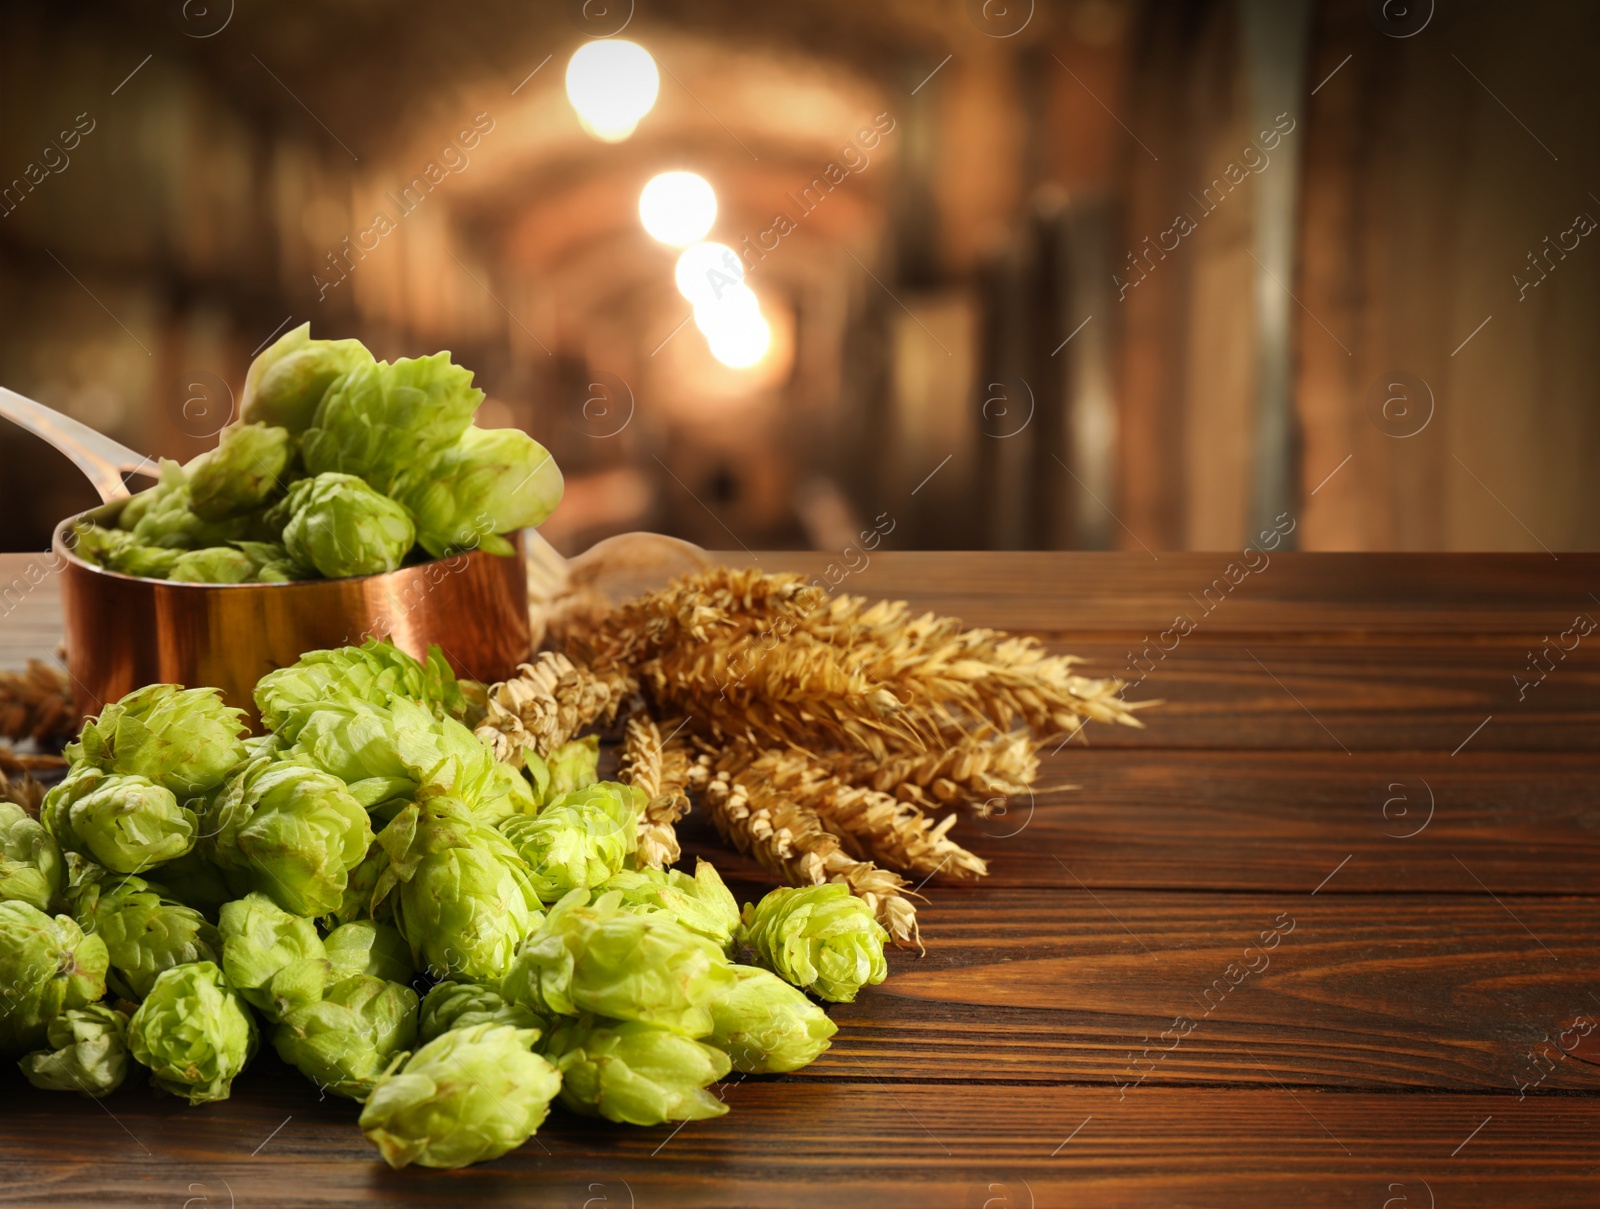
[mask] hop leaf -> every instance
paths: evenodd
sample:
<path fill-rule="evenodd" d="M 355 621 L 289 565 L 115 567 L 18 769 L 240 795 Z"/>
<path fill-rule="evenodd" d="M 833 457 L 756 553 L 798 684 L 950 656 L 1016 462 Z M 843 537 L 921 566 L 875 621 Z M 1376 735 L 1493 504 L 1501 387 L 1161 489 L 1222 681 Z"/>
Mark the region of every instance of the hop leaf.
<path fill-rule="evenodd" d="M 547 804 L 536 816 L 514 814 L 500 821 L 499 828 L 529 866 L 535 891 L 544 902 L 553 903 L 572 890 L 597 886 L 619 871 L 637 845 L 638 818 L 644 801 L 641 791 L 618 783 L 603 783 L 569 793 Z"/>
<path fill-rule="evenodd" d="M 799 991 L 767 970 L 736 964 L 737 983 L 729 995 L 712 1006 L 716 1026 L 708 1041 L 729 1054 L 734 1069 L 750 1074 L 785 1073 L 806 1066 L 828 1048 L 837 1027 L 824 1011 Z"/>
<path fill-rule="evenodd" d="M 94 871 L 85 871 L 83 883 L 70 894 L 78 924 L 104 941 L 109 963 L 107 981 L 114 992 L 133 1001 L 147 997 L 159 974 L 171 968 L 197 962 L 218 960 L 223 946 L 218 932 L 200 912 L 168 897 L 161 888 L 132 875 L 105 882 L 95 880 Z"/>
<path fill-rule="evenodd" d="M 745 905 L 743 916 L 743 940 L 756 954 L 761 964 L 789 982 L 834 1002 L 852 1002 L 861 986 L 882 983 L 888 971 L 882 948 L 888 934 L 875 920 L 871 908 L 841 884 L 829 883 L 805 887 L 779 888 L 766 895 L 758 905 Z"/>
<path fill-rule="evenodd" d="M 422 1001 L 419 1025 L 419 1039 L 426 1043 L 451 1030 L 484 1024 L 511 1025 L 522 1030 L 534 1030 L 541 1034 L 547 1029 L 547 1022 L 525 1006 L 508 1002 L 494 989 L 470 982 L 442 981 L 432 987 Z"/>
<path fill-rule="evenodd" d="M 358 973 L 330 986 L 324 999 L 289 1012 L 274 1033 L 274 1045 L 281 1059 L 295 1066 L 321 1088 L 363 1102 L 396 1057 L 415 1042 L 418 997 L 411 987 Z"/>
<path fill-rule="evenodd" d="M 283 426 L 296 435 L 308 426 L 329 385 L 348 371 L 374 364 L 371 354 L 357 339 L 332 341 L 310 339 L 308 322 L 284 335 L 255 358 L 248 371 L 241 399 L 240 417 L 243 422 Z"/>
<path fill-rule="evenodd" d="M 405 476 L 460 440 L 484 394 L 472 386 L 472 372 L 452 364 L 448 351 L 426 357 L 358 366 L 330 386 L 316 410 L 311 427 L 302 436 L 302 454 L 306 467 L 314 476 L 334 472 L 361 477 L 378 492 L 392 494 Z"/>
<path fill-rule="evenodd" d="M 674 1120 L 699 1120 L 727 1113 L 727 1103 L 703 1089 L 730 1072 L 730 1060 L 723 1050 L 649 1024 L 599 1019 L 586 1015 L 559 1028 L 550 1039 L 545 1051 L 562 1075 L 561 1103 L 574 1111 L 632 1125 L 651 1126 Z"/>
<path fill-rule="evenodd" d="M 0 799 L 0 900 L 15 900 L 24 902 L 46 913 L 60 896 L 64 885 L 64 869 L 59 847 L 41 823 L 13 802 Z"/>
<path fill-rule="evenodd" d="M 402 809 L 377 838 L 391 861 L 378 883 L 377 899 L 392 893 L 395 925 L 411 946 L 415 965 L 440 978 L 459 976 L 471 980 L 498 981 L 510 966 L 519 944 L 538 926 L 543 917 L 525 864 L 504 836 L 475 818 L 467 807 L 452 798 L 435 798 Z"/>
<path fill-rule="evenodd" d="M 622 907 L 635 912 L 668 915 L 688 929 L 710 940 L 726 953 L 741 922 L 737 901 L 709 862 L 697 859 L 694 877 L 677 870 L 640 869 L 619 871 L 602 885 L 601 891 L 620 891 Z"/>
<path fill-rule="evenodd" d="M 544 1120 L 562 1079 L 551 1064 L 529 1048 L 537 1036 L 535 1031 L 488 1023 L 447 1031 L 418 1050 L 400 1070 L 381 1077 L 361 1113 L 360 1126 L 392 1168 L 415 1163 L 430 1167 L 453 1168 L 500 1156 L 525 1142 Z"/>
<path fill-rule="evenodd" d="M 246 888 L 262 892 L 291 914 L 312 916 L 334 911 L 341 903 L 350 871 L 363 860 L 373 837 L 368 814 L 337 777 L 304 765 L 263 756 L 243 767 L 215 799 L 207 815 L 208 846 L 218 864 L 233 872 Z"/>
<path fill-rule="evenodd" d="M 588 891 L 577 890 L 562 900 L 520 951 L 501 985 L 501 995 L 545 1015 L 576 1015 L 583 1012 L 655 1025 L 691 1037 L 704 1037 L 714 1028 L 711 1006 L 730 991 L 736 979 L 731 966 L 718 947 L 665 916 L 638 914 L 620 907 L 620 893 L 605 894 L 588 905 Z"/>
<path fill-rule="evenodd" d="M 202 520 L 219 521 L 244 514 L 265 505 L 278 491 L 295 455 L 290 432 L 285 428 L 250 422 L 223 428 L 217 448 L 202 456 L 189 467 L 190 507 Z"/>
<path fill-rule="evenodd" d="M 354 920 L 334 928 L 323 940 L 324 951 L 332 967 L 331 983 L 359 973 L 398 983 L 409 983 L 414 975 L 409 947 L 396 929 L 389 925 L 368 920 Z"/>
<path fill-rule="evenodd" d="M 72 919 L 64 915 L 51 917 L 26 903 L 16 900 L 0 902 L 0 1053 L 18 1055 L 45 1044 L 48 1025 L 61 1011 L 84 1007 L 104 996 L 108 957 L 105 942 L 97 935 L 86 935 Z"/>
<path fill-rule="evenodd" d="M 25 1055 L 18 1064 L 31 1085 L 44 1090 L 76 1091 L 92 1098 L 104 1097 L 122 1084 L 127 1068 L 127 1040 L 128 1016 L 101 1002 L 83 1008 L 64 1011 L 53 1019 L 47 1027 L 47 1048 Z"/>
<path fill-rule="evenodd" d="M 296 482 L 278 508 L 287 519 L 282 530 L 283 543 L 291 559 L 313 568 L 328 579 L 377 574 L 397 569 L 415 543 L 415 527 L 405 507 L 377 491 L 355 475 L 326 473 Z"/>
<path fill-rule="evenodd" d="M 112 872 L 131 873 L 177 858 L 192 850 L 199 827 L 194 811 L 182 805 L 171 791 L 140 775 L 107 773 L 92 765 L 83 763 L 48 793 L 41 807 L 41 822 L 65 851 L 86 854 Z"/>
<path fill-rule="evenodd" d="M 288 1012 L 320 1000 L 332 969 L 312 920 L 286 913 L 265 895 L 255 893 L 222 906 L 218 927 L 222 942 L 222 966 L 229 983 L 270 1021 L 280 1022 Z"/>
<path fill-rule="evenodd" d="M 241 710 L 226 706 L 215 688 L 186 689 L 170 684 L 155 684 L 134 691 L 86 722 L 79 740 L 65 749 L 67 759 L 89 763 L 103 771 L 147 777 L 184 801 L 212 792 L 246 755 L 241 738 L 247 731 Z"/>
<path fill-rule="evenodd" d="M 130 1020 L 127 1043 L 133 1057 L 152 1071 L 152 1083 L 163 1090 L 187 1098 L 191 1105 L 227 1099 L 233 1079 L 245 1068 L 257 1045 L 256 1026 L 242 998 L 228 984 L 221 970 L 212 961 L 201 961 L 164 970 Z"/>
<path fill-rule="evenodd" d="M 293 665 L 269 673 L 257 683 L 253 696 L 264 725 L 292 744 L 299 734 L 299 724 L 306 711 L 325 702 L 360 702 L 386 708 L 399 698 L 427 705 L 437 716 L 460 715 L 466 709 L 460 686 L 438 646 L 430 646 L 425 665 L 386 641 L 370 638 L 364 645 L 309 652 Z"/>
<path fill-rule="evenodd" d="M 435 557 L 454 551 L 482 548 L 498 554 L 510 554 L 510 547 L 498 535 L 538 525 L 554 512 L 564 492 L 563 476 L 546 449 L 521 430 L 468 427 L 455 443 L 435 454 L 430 461 L 407 474 L 398 495 L 417 519 L 419 543 Z"/>

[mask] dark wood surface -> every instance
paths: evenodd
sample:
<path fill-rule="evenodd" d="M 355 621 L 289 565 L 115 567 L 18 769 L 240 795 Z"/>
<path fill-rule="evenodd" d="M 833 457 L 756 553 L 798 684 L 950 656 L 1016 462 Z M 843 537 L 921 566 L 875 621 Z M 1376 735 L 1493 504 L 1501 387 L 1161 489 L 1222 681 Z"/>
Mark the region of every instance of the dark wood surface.
<path fill-rule="evenodd" d="M 388 1172 L 354 1128 L 355 1111 L 263 1055 L 226 1103 L 195 1110 L 131 1085 L 101 1104 L 34 1093 L 10 1070 L 0 1075 L 0 1204 L 317 1205 L 352 1201 L 600 1206 L 804 1204 L 966 1206 L 1323 1204 L 1378 1207 L 1600 1204 L 1600 1029 L 1559 1054 L 1561 1031 L 1600 1014 L 1600 632 L 1582 640 L 1529 690 L 1528 658 L 1585 612 L 1600 618 L 1600 558 L 1592 556 L 1276 556 L 1204 615 L 1193 599 L 1228 566 L 1228 555 L 879 555 L 840 586 L 1040 636 L 1106 675 L 1185 612 L 1199 622 L 1129 696 L 1163 699 L 1141 732 L 1095 726 L 1047 759 L 1038 793 L 991 820 L 962 819 L 956 833 L 991 862 L 992 876 L 974 887 L 932 881 L 921 916 L 928 954 L 893 953 L 889 981 L 832 1011 L 841 1028 L 832 1050 L 804 1073 L 727 1083 L 728 1116 L 678 1129 L 632 1130 L 558 1115 L 516 1155 L 460 1173 Z M 10 603 L 0 626 L 0 664 L 48 652 L 58 630 L 50 581 Z M 687 848 L 714 858 L 742 894 L 760 892 L 758 873 L 691 822 Z M 761 566 L 820 571 L 823 556 L 761 554 Z M 1253 946 L 1275 925 L 1282 935 L 1266 955 Z M 5 557 L 0 584 L 26 560 Z"/>

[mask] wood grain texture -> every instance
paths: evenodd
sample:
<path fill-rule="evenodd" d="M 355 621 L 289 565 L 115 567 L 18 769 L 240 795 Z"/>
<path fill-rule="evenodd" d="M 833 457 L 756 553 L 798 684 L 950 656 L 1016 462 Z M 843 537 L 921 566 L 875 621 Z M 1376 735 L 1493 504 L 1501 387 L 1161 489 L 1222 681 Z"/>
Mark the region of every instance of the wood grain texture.
<path fill-rule="evenodd" d="M 355 1106 L 329 1100 L 266 1052 L 226 1103 L 194 1110 L 130 1085 L 98 1108 L 73 1097 L 36 1095 L 7 1070 L 0 1093 L 27 1109 L 0 1114 L 0 1205 L 104 1203 L 206 1206 L 501 1202 L 579 1206 L 848 1204 L 1006 1207 L 1061 1205 L 1590 1205 L 1600 1198 L 1600 1032 L 1560 1053 L 1578 1020 L 1600 1021 L 1600 653 L 1600 635 L 1584 640 L 1521 700 L 1511 678 L 1550 626 L 1567 626 L 1600 576 L 1600 560 L 1563 557 L 1281 557 L 1237 587 L 1129 696 L 1164 699 L 1143 732 L 1097 726 L 1046 759 L 1037 794 L 989 820 L 961 819 L 955 833 L 990 862 L 993 876 L 975 887 L 930 880 L 921 914 L 928 954 L 893 953 L 889 981 L 830 1011 L 841 1026 L 833 1049 L 806 1072 L 727 1085 L 728 1117 L 672 1130 L 631 1130 L 556 1114 L 534 1141 L 506 1159 L 459 1173 L 388 1172 L 355 1130 Z M 1226 555 L 877 555 L 841 586 L 1036 635 L 1110 673 L 1187 592 L 1202 590 Z M 0 614 L 0 663 L 48 653 L 60 628 L 47 579 Z M 695 816 L 684 828 L 686 854 L 711 856 L 744 898 L 768 884 Z M 823 571 L 826 556 L 761 554 L 761 565 Z M 16 573 L 16 558 L 0 560 L 0 584 Z M 1286 929 L 1264 955 L 1261 932 Z"/>
<path fill-rule="evenodd" d="M 939 1083 L 849 1084 L 790 1078 L 725 1085 L 729 1115 L 677 1129 L 633 1129 L 557 1115 L 530 1144 L 498 1161 L 457 1172 L 391 1171 L 374 1161 L 355 1128 L 356 1106 L 331 1099 L 320 1103 L 298 1075 L 281 1068 L 259 1072 L 250 1096 L 194 1111 L 167 1099 L 135 1118 L 128 1104 L 143 1093 L 121 1091 L 105 1105 L 126 1124 L 65 1097 L 0 1120 L 0 1205 L 181 1205 L 204 1209 L 346 1204 L 504 1204 L 622 1209 L 632 1206 L 894 1206 L 1028 1209 L 1070 1205 L 1141 1206 L 1260 1204 L 1378 1206 L 1591 1206 L 1600 1173 L 1593 1146 L 1600 1108 L 1591 1098 L 1426 1094 L 1397 1096 L 1281 1089 L 1141 1088 L 1120 1104 L 1096 1089 Z M 71 1163 L 52 1158 L 65 1148 L 82 1157 Z"/>

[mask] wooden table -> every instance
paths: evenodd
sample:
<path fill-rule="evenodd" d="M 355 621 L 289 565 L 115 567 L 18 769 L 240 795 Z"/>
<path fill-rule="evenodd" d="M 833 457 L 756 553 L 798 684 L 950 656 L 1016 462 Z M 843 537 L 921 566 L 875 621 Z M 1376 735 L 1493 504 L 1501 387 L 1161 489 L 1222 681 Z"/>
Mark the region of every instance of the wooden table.
<path fill-rule="evenodd" d="M 1600 1028 L 1600 948 L 1600 633 L 1578 637 L 1574 619 L 1600 617 L 1600 556 L 1277 556 L 1230 584 L 1228 555 L 881 554 L 842 586 L 1041 636 L 1105 673 L 1125 671 L 1130 650 L 1150 651 L 1135 698 L 1162 698 L 1143 731 L 1095 727 L 1048 759 L 1037 797 L 990 821 L 963 819 L 957 830 L 992 866 L 978 887 L 930 883 L 921 917 L 928 954 L 895 953 L 888 982 L 833 1012 L 841 1028 L 830 1053 L 796 1076 L 727 1083 L 728 1116 L 678 1129 L 630 1129 L 558 1115 L 519 1153 L 454 1174 L 385 1169 L 354 1127 L 356 1112 L 264 1054 L 226 1103 L 195 1110 L 131 1085 L 98 1106 L 0 1076 L 0 1203 L 298 1206 L 358 1201 L 605 1206 L 949 1205 L 1005 1209 L 1073 1205 L 1592 1206 L 1600 1202 Z M 8 665 L 53 646 L 56 620 L 48 581 L 0 621 L 0 657 Z M 691 842 L 752 892 L 762 883 L 701 828 Z M 763 567 L 819 569 L 815 555 L 762 555 Z M 25 561 L 0 560 L 0 585 Z"/>

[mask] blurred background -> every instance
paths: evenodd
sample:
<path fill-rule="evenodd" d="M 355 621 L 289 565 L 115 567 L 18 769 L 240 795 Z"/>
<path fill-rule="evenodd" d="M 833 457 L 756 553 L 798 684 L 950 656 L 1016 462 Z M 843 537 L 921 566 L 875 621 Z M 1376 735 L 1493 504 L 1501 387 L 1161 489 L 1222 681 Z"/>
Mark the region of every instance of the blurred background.
<path fill-rule="evenodd" d="M 591 0 L 454 4 L 361 0 L 12 1 L 0 15 L 0 381 L 147 452 L 185 459 L 215 443 L 255 351 L 302 322 L 318 337 L 358 336 L 384 359 L 450 349 L 488 394 L 480 424 L 524 427 L 550 448 L 567 474 L 567 498 L 544 532 L 569 553 L 611 533 L 649 527 L 714 547 L 1236 549 L 1275 529 L 1303 549 L 1600 549 L 1600 194 L 1597 58 L 1600 6 L 1549 0 L 797 0 Z M 53 521 L 96 501 L 66 459 L 0 421 L 0 549 L 44 549 Z"/>

